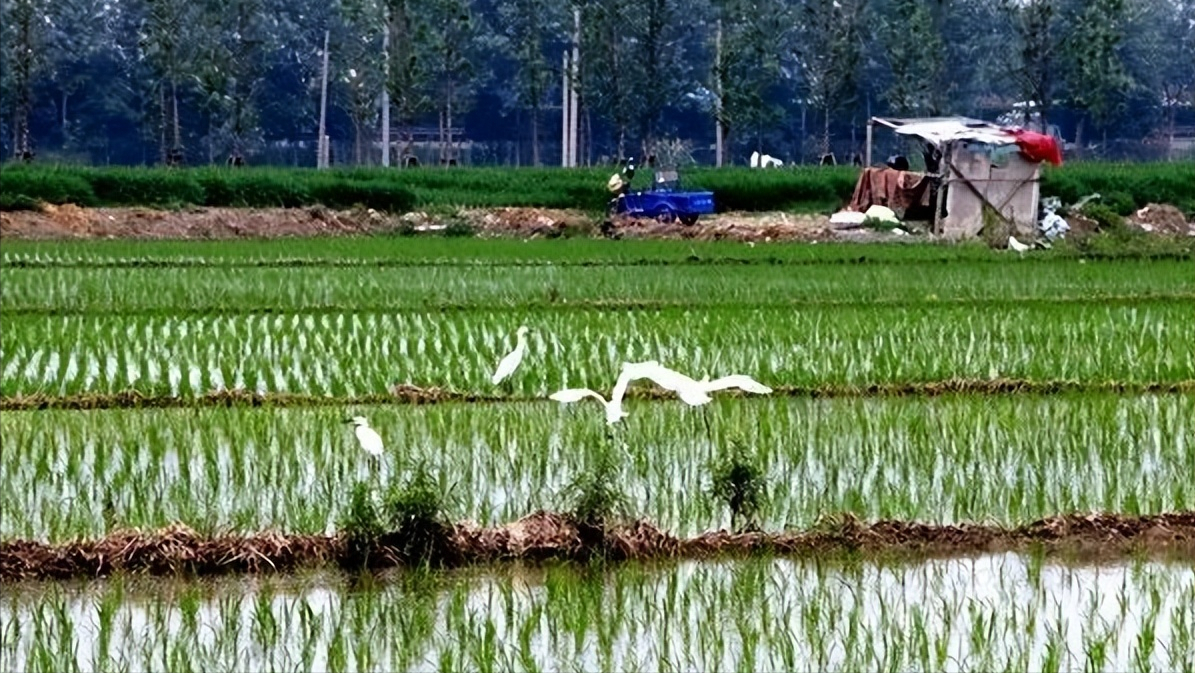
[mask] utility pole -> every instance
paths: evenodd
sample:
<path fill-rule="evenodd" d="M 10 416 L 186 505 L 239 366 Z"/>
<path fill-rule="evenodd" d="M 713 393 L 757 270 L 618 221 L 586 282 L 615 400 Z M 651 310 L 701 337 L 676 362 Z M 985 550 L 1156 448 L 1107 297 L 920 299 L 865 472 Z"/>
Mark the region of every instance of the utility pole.
<path fill-rule="evenodd" d="M 579 95 L 577 89 L 577 83 L 580 73 L 580 55 L 579 50 L 581 23 L 580 7 L 574 7 L 574 31 L 571 57 L 570 82 L 570 102 L 569 109 L 570 153 L 571 167 L 576 167 L 578 163 L 579 100 Z"/>
<path fill-rule="evenodd" d="M 326 130 L 326 112 L 328 77 L 329 61 L 329 48 L 330 30 L 326 30 L 323 53 L 321 96 L 319 130 L 319 137 L 317 143 L 317 168 L 322 169 L 328 167 L 328 152 Z"/>
<path fill-rule="evenodd" d="M 580 8 L 575 8 L 574 13 L 574 30 L 571 49 L 566 48 L 563 54 L 562 103 L 562 167 L 576 167 L 578 163 L 579 109 L 579 96 L 576 83 L 579 78 L 580 55 L 579 51 L 580 33 Z"/>
<path fill-rule="evenodd" d="M 570 114 L 569 110 L 570 104 L 570 52 L 566 49 L 562 55 L 562 96 L 561 153 L 561 167 L 570 167 L 570 158 L 569 147 L 570 139 L 569 124 Z"/>

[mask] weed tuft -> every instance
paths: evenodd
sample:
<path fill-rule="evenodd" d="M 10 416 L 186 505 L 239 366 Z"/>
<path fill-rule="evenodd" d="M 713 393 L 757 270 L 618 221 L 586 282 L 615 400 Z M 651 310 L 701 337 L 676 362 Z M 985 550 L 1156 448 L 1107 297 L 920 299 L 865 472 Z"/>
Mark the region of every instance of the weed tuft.
<path fill-rule="evenodd" d="M 579 527 L 593 531 L 604 531 L 620 519 L 625 519 L 629 508 L 626 496 L 617 486 L 618 473 L 612 448 L 600 452 L 592 468 L 580 474 L 562 490 L 562 495 L 569 504 L 566 511 Z"/>
<path fill-rule="evenodd" d="M 755 531 L 759 530 L 758 518 L 766 497 L 766 474 L 758 460 L 747 451 L 745 445 L 740 442 L 734 442 L 731 449 L 718 461 L 711 466 L 711 479 L 710 495 L 727 506 L 731 513 L 731 523 L 737 532 Z"/>
<path fill-rule="evenodd" d="M 348 508 L 339 521 L 338 526 L 346 538 L 346 549 L 345 564 L 354 567 L 366 567 L 375 550 L 384 530 L 371 487 L 365 482 L 356 482 L 352 488 Z"/>
<path fill-rule="evenodd" d="M 450 563 L 456 556 L 452 551 L 451 540 L 451 525 L 448 520 L 446 502 L 443 491 L 422 463 L 415 467 L 407 481 L 401 485 L 392 485 L 385 495 L 383 501 L 383 511 L 391 531 L 382 537 L 382 543 L 396 551 L 403 560 L 416 565 L 438 565 Z"/>

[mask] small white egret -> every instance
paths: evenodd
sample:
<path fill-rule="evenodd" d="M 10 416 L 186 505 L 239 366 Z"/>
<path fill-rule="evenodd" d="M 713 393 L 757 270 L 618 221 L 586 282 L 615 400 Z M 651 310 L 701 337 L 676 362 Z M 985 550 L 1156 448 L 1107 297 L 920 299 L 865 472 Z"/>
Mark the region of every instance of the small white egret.
<path fill-rule="evenodd" d="M 528 331 L 527 326 L 520 326 L 517 331 L 517 344 L 515 348 L 500 361 L 491 379 L 495 386 L 510 376 L 520 364 L 523 358 L 526 348 L 526 343 L 525 336 Z"/>
<path fill-rule="evenodd" d="M 1031 248 L 1029 245 L 1021 242 L 1012 236 L 1009 236 L 1008 243 L 1008 248 L 1022 254 Z"/>
<path fill-rule="evenodd" d="M 380 457 L 383 452 L 383 441 L 377 432 L 369 426 L 368 420 L 362 416 L 355 416 L 343 422 L 354 424 L 354 432 L 361 448 L 367 453 L 376 458 Z"/>
<path fill-rule="evenodd" d="M 699 382 L 706 393 L 735 388 L 751 393 L 760 394 L 772 394 L 773 389 L 745 375 L 728 375 L 711 381 L 706 378 Z"/>

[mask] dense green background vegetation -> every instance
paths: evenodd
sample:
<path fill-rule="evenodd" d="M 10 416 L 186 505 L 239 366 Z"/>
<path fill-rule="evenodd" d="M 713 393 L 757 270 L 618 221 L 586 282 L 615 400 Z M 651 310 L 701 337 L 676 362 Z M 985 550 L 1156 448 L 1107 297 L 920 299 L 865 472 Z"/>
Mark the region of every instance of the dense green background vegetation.
<path fill-rule="evenodd" d="M 34 208 L 38 202 L 92 206 L 217 206 L 294 207 L 320 204 L 338 209 L 357 205 L 393 212 L 440 206 L 530 206 L 600 211 L 608 199 L 605 169 L 543 169 L 475 168 L 403 170 L 349 169 L 318 172 L 306 169 L 255 168 L 237 169 L 209 168 L 178 170 L 115 168 L 12 166 L 0 172 L 0 209 Z M 846 203 L 853 191 L 858 170 L 851 167 L 805 167 L 768 170 L 694 168 L 682 174 L 683 187 L 712 190 L 719 211 L 781 210 L 828 213 Z M 1060 196 L 1066 204 L 1092 193 L 1101 193 L 1103 202 L 1122 216 L 1149 203 L 1171 203 L 1195 214 L 1195 162 L 1169 163 L 1076 163 L 1043 170 L 1041 194 Z M 646 189 L 650 179 L 643 170 L 634 185 Z"/>

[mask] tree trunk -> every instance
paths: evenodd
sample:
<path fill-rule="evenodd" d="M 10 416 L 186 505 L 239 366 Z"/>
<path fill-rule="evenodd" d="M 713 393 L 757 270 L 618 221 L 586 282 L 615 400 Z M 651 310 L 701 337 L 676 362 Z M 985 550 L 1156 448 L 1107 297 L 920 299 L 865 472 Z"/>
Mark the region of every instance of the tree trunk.
<path fill-rule="evenodd" d="M 821 140 L 821 153 L 823 157 L 830 153 L 830 107 L 828 104 L 824 110 L 824 119 L 823 132 Z"/>
<path fill-rule="evenodd" d="M 68 104 L 69 94 L 65 90 L 62 92 L 61 115 L 61 122 L 64 147 L 69 147 L 70 143 L 70 137 L 68 115 Z"/>
<path fill-rule="evenodd" d="M 16 66 L 16 87 L 18 91 L 15 107 L 14 132 L 14 153 L 19 158 L 28 162 L 32 157 L 32 152 L 30 147 L 28 126 L 32 105 L 31 79 L 33 66 L 32 21 L 31 15 L 21 15 L 18 42 L 20 49 Z"/>
<path fill-rule="evenodd" d="M 438 127 L 438 145 L 439 163 L 441 166 L 446 165 L 446 152 L 445 129 L 445 111 L 442 105 L 439 110 Z"/>
<path fill-rule="evenodd" d="M 354 116 L 354 151 L 353 161 L 355 166 L 360 166 L 362 158 L 362 121 L 358 118 Z"/>
<path fill-rule="evenodd" d="M 169 125 L 169 113 L 166 96 L 164 82 L 159 87 L 160 124 L 159 133 L 159 160 L 162 165 L 168 164 L 167 130 Z"/>
<path fill-rule="evenodd" d="M 173 109 L 172 120 L 173 118 L 173 145 L 172 149 L 176 151 L 176 153 L 181 154 L 181 133 L 178 106 L 177 84 L 172 78 L 171 82 Z M 181 155 L 175 158 L 181 160 Z"/>
<path fill-rule="evenodd" d="M 455 159 L 455 149 L 452 130 L 453 123 L 452 114 L 452 106 L 454 93 L 453 82 L 450 80 L 446 109 L 446 118 L 448 149 L 448 163 L 450 166 Z"/>
<path fill-rule="evenodd" d="M 1082 157 L 1084 152 L 1083 147 L 1083 135 L 1086 118 L 1086 114 L 1080 115 L 1080 117 L 1076 127 L 1075 136 L 1075 152 L 1078 157 Z"/>
<path fill-rule="evenodd" d="M 532 166 L 538 167 L 541 166 L 539 148 L 539 106 L 537 104 L 532 107 L 531 116 Z"/>

